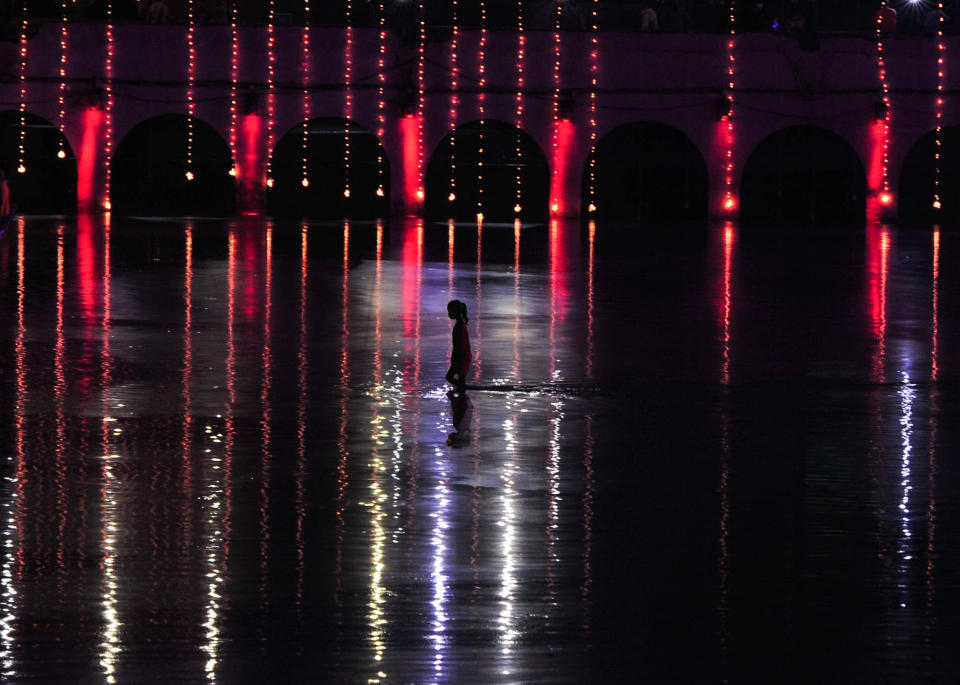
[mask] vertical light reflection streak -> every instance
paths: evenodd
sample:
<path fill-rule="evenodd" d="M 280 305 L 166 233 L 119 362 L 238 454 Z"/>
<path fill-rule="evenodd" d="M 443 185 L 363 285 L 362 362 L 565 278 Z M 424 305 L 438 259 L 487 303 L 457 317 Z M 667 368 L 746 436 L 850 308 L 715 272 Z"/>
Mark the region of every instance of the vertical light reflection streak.
<path fill-rule="evenodd" d="M 436 491 L 434 495 L 434 509 L 430 515 L 434 520 L 432 539 L 433 555 L 431 574 L 434 591 L 431 603 L 433 610 L 432 630 L 430 638 L 434 651 L 433 667 L 434 681 L 438 683 L 445 680 L 445 663 L 448 641 L 446 633 L 448 619 L 447 608 L 449 593 L 446 557 L 447 547 L 447 531 L 450 526 L 448 511 L 450 501 L 449 480 L 447 456 L 443 448 L 438 445 L 435 449 L 435 465 L 438 475 Z M 445 427 L 442 422 L 438 424 L 438 431 L 442 436 Z"/>
<path fill-rule="evenodd" d="M 913 406 L 916 394 L 909 375 L 906 371 L 902 371 L 899 393 L 900 403 L 900 436 L 901 448 L 900 479 L 901 495 L 898 507 L 900 514 L 900 542 L 898 548 L 899 563 L 898 568 L 900 579 L 898 586 L 901 592 L 901 608 L 906 608 L 909 589 L 909 573 L 913 558 L 911 550 L 912 542 L 912 534 L 910 517 L 911 493 L 913 489 L 912 476 Z"/>
<path fill-rule="evenodd" d="M 184 293 L 183 297 L 184 309 L 182 379 L 181 377 L 183 410 L 182 423 L 181 454 L 183 473 L 182 489 L 187 502 L 193 503 L 193 460 L 191 447 L 193 427 L 193 409 L 192 386 L 193 364 L 193 226 L 189 222 L 185 229 L 184 268 Z M 192 521 L 186 520 L 183 532 L 183 549 L 192 549 Z M 186 507 L 187 512 L 192 511 Z"/>
<path fill-rule="evenodd" d="M 65 348 L 64 331 L 64 292 L 65 280 L 64 257 L 64 224 L 59 224 L 57 228 L 56 271 L 56 317 L 54 357 L 54 384 L 56 445 L 55 450 L 55 477 L 57 496 L 56 510 L 57 520 L 57 579 L 58 595 L 62 596 L 64 589 L 64 550 L 68 505 L 66 499 L 66 482 L 65 405 L 66 383 L 64 367 Z"/>
<path fill-rule="evenodd" d="M 587 337 L 585 369 L 588 380 L 592 380 L 594 375 L 594 358 L 595 294 L 595 254 L 596 232 L 596 221 L 591 219 L 588 223 L 588 260 L 587 283 Z"/>
<path fill-rule="evenodd" d="M 481 506 L 483 499 L 480 476 L 481 458 L 480 452 L 479 431 L 474 431 L 473 436 L 473 479 L 471 508 L 472 522 L 469 564 L 473 572 L 473 587 L 470 606 L 476 610 L 481 594 L 479 557 L 480 550 L 480 534 Z M 475 340 L 482 341 L 483 283 L 482 258 L 482 219 L 478 219 L 477 224 L 475 296 Z M 473 362 L 475 378 L 482 379 L 482 344 L 473 347 L 474 358 Z M 479 406 L 475 405 L 473 410 L 475 424 L 482 425 L 481 411 Z M 472 617 L 476 616 L 475 612 L 471 612 Z"/>
<path fill-rule="evenodd" d="M 345 514 L 347 489 L 349 484 L 349 453 L 348 442 L 350 386 L 349 325 L 349 245 L 350 239 L 349 222 L 345 220 L 343 228 L 343 252 L 341 292 L 341 351 L 339 368 L 340 376 L 339 388 L 340 394 L 340 416 L 337 445 L 338 449 L 337 534 L 335 595 L 338 617 L 342 617 L 343 548 L 345 541 Z"/>
<path fill-rule="evenodd" d="M 261 423 L 260 513 L 259 529 L 260 545 L 260 580 L 261 620 L 265 622 L 269 604 L 268 585 L 269 575 L 270 519 L 270 495 L 272 456 L 272 410 L 270 397 L 272 386 L 272 226 L 268 224 L 265 231 L 264 278 L 264 308 L 263 341 L 261 353 Z"/>
<path fill-rule="evenodd" d="M 933 237 L 932 282 L 931 382 L 929 388 L 928 451 L 928 489 L 926 565 L 925 565 L 928 644 L 929 634 L 933 632 L 935 597 L 935 572 L 936 512 L 936 484 L 938 472 L 936 455 L 939 420 L 939 395 L 937 383 L 938 371 L 939 304 L 940 228 L 938 224 L 934 229 Z"/>
<path fill-rule="evenodd" d="M 720 438 L 719 529 L 718 573 L 719 577 L 718 602 L 719 636 L 721 655 L 726 656 L 729 644 L 729 581 L 730 568 L 729 545 L 730 504 L 731 418 L 730 371 L 731 349 L 732 281 L 733 255 L 736 235 L 733 222 L 727 220 L 724 224 L 723 236 L 722 299 L 721 324 L 722 336 Z"/>
<path fill-rule="evenodd" d="M 501 564 L 499 598 L 500 609 L 497 620 L 500 669 L 502 676 L 512 676 L 514 655 L 513 650 L 519 636 L 515 614 L 516 591 L 517 587 L 515 550 L 517 534 L 516 488 L 515 477 L 517 469 L 516 461 L 518 449 L 518 415 L 515 411 L 513 416 L 504 421 L 503 426 L 506 441 L 505 460 L 500 476 L 501 488 L 502 517 L 499 523 L 503 532 L 501 547 L 502 560 Z M 508 403 L 507 410 L 514 409 L 512 398 Z"/>
<path fill-rule="evenodd" d="M 117 492 L 118 480 L 113 468 L 120 462 L 121 456 L 114 451 L 112 424 L 117 420 L 111 416 L 110 397 L 113 369 L 113 363 L 110 343 L 111 333 L 111 301 L 110 216 L 104 215 L 104 251 L 102 340 L 101 357 L 101 398 L 102 426 L 101 442 L 103 449 L 101 497 L 101 569 L 103 573 L 101 606 L 104 626 L 99 647 L 100 664 L 106 682 L 114 684 L 117 659 L 121 651 L 119 634 L 123 624 L 120 619 L 118 593 L 119 586 L 116 571 L 117 558 L 118 514 Z"/>
<path fill-rule="evenodd" d="M 454 299 L 454 256 L 455 234 L 455 224 L 452 218 L 448 220 L 448 293 L 449 299 Z"/>
<path fill-rule="evenodd" d="M 885 382 L 887 312 L 887 285 L 890 245 L 889 231 L 887 226 L 868 226 L 867 233 L 869 303 L 873 338 L 875 348 L 872 358 L 871 380 L 876 383 Z"/>
<path fill-rule="evenodd" d="M 307 338 L 308 234 L 307 223 L 301 225 L 299 313 L 297 370 L 297 387 L 298 391 L 297 414 L 297 455 L 296 478 L 296 545 L 297 567 L 296 605 L 298 625 L 303 622 L 303 602 L 305 567 L 305 540 L 304 533 L 306 514 L 306 432 L 308 397 L 307 388 L 308 361 Z"/>
<path fill-rule="evenodd" d="M 551 402 L 549 447 L 546 466 L 548 498 L 546 537 L 547 549 L 547 571 L 546 575 L 547 593 L 546 619 L 549 626 L 553 611 L 557 606 L 557 592 L 554 568 L 559 564 L 558 541 L 560 495 L 560 451 L 561 425 L 564 417 L 562 400 L 558 396 Z M 550 311 L 549 334 L 550 356 L 549 368 L 551 384 L 562 380 L 562 373 L 559 367 L 557 339 L 558 320 L 564 320 L 566 299 L 564 276 L 565 269 L 564 236 L 557 218 L 550 221 L 549 242 Z"/>
<path fill-rule="evenodd" d="M 6 512 L 3 540 L 2 597 L 3 618 L 0 622 L 0 662 L 4 679 L 14 678 L 17 674 L 15 667 L 16 626 L 19 610 L 17 589 L 14 578 L 22 567 L 18 546 L 22 540 L 23 506 L 23 490 L 26 462 L 25 445 L 26 435 L 25 415 L 27 399 L 26 367 L 25 282 L 25 242 L 24 219 L 19 217 L 17 224 L 17 328 L 14 346 L 16 377 L 15 411 L 14 415 L 15 433 L 15 454 L 6 461 L 12 462 L 12 492 L 5 506 Z"/>
<path fill-rule="evenodd" d="M 514 224 L 514 305 L 513 309 L 514 313 L 513 358 L 513 380 L 519 383 L 521 370 L 520 359 L 520 339 L 521 335 L 520 322 L 520 253 L 521 223 L 519 219 L 515 219 Z"/>
<path fill-rule="evenodd" d="M 932 237 L 933 245 L 932 268 L 932 321 L 931 344 L 931 380 L 935 382 L 938 378 L 939 326 L 939 288 L 940 238 L 940 228 L 938 224 L 934 229 Z"/>
<path fill-rule="evenodd" d="M 723 249 L 723 316 L 722 325 L 723 347 L 723 357 L 721 375 L 721 381 L 724 386 L 730 385 L 730 377 L 731 322 L 732 300 L 732 266 L 733 250 L 735 239 L 735 230 L 732 221 L 727 221 L 724 226 Z"/>

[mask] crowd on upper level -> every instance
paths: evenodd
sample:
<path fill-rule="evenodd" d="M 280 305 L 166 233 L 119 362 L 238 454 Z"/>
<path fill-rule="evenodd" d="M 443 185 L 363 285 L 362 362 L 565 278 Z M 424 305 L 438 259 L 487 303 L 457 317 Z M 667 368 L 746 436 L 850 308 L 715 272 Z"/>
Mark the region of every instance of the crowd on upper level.
<path fill-rule="evenodd" d="M 187 23 L 191 9 L 194 21 L 200 24 L 227 24 L 235 17 L 241 24 L 266 24 L 272 11 L 275 24 L 345 26 L 349 12 L 351 25 L 377 25 L 381 10 L 390 26 L 402 34 L 419 31 L 421 17 L 428 27 L 451 27 L 456 7 L 456 23 L 463 28 L 479 27 L 482 21 L 489 29 L 515 29 L 517 25 L 517 3 L 509 0 L 383 0 L 225 0 L 72 0 L 64 4 L 59 0 L 0 0 L 0 20 L 3 39 L 17 39 L 25 10 L 31 24 L 61 21 L 65 10 L 69 21 L 101 22 L 110 14 L 114 22 Z M 875 31 L 878 11 L 884 3 L 888 6 L 885 26 L 894 28 L 887 33 L 914 34 L 935 31 L 943 14 L 943 29 L 952 34 L 957 28 L 954 18 L 960 18 L 960 0 L 833 0 L 734 0 L 737 32 L 777 32 L 803 34 L 838 32 L 869 34 Z M 590 30 L 595 23 L 600 31 L 664 32 L 722 32 L 729 29 L 730 0 L 534 0 L 521 0 L 526 30 L 553 30 L 559 20 L 562 31 Z M 890 23 L 890 12 L 895 13 L 896 19 Z"/>

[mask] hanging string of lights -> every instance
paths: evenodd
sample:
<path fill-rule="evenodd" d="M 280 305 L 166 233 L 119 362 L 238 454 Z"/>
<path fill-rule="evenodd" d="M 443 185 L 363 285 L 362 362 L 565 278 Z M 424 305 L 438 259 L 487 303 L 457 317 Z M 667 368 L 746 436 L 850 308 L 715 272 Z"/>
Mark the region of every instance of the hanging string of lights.
<path fill-rule="evenodd" d="M 239 18 L 239 3 L 235 0 L 231 4 L 230 22 L 231 26 L 231 76 L 229 144 L 233 162 L 229 174 L 235 177 L 239 176 L 239 170 L 240 164 L 238 147 L 239 101 L 238 85 L 239 71 L 239 51 L 240 45 L 238 28 Z"/>
<path fill-rule="evenodd" d="M 311 60 L 310 47 L 311 13 L 310 0 L 304 0 L 304 22 L 301 43 L 302 50 L 301 59 L 301 65 L 303 82 L 302 99 L 302 109 L 303 121 L 301 141 L 301 184 L 304 188 L 309 187 L 310 183 L 308 160 L 309 123 L 311 116 L 310 85 L 311 77 Z"/>
<path fill-rule="evenodd" d="M 424 190 L 425 136 L 424 126 L 425 106 L 425 61 L 426 25 L 425 6 L 423 0 L 419 0 L 418 5 L 418 15 L 419 29 L 417 75 L 418 92 L 417 111 L 417 188 L 416 195 L 418 200 L 422 202 L 425 196 Z"/>
<path fill-rule="evenodd" d="M 526 37 L 524 30 L 524 17 L 523 0 L 517 0 L 516 4 L 517 12 L 517 29 L 518 37 L 516 61 L 516 70 L 517 74 L 515 102 L 515 122 L 516 126 L 515 155 L 516 166 L 515 187 L 515 197 L 514 214 L 519 215 L 522 210 L 522 150 L 523 98 Z"/>
<path fill-rule="evenodd" d="M 266 183 L 268 188 L 274 187 L 273 168 L 273 158 L 275 138 L 276 112 L 276 91 L 275 87 L 276 69 L 276 38 L 275 34 L 276 14 L 276 0 L 270 0 L 268 7 L 267 38 L 267 146 Z"/>
<path fill-rule="evenodd" d="M 20 59 L 19 70 L 20 92 L 19 110 L 20 114 L 17 173 L 26 174 L 25 156 L 26 112 L 26 77 L 28 50 L 28 27 L 27 0 L 24 0 L 22 7 L 22 17 L 20 35 Z"/>
<path fill-rule="evenodd" d="M 485 127 L 486 69 L 487 25 L 486 4 L 485 0 L 480 0 L 480 35 L 478 49 L 478 91 L 477 103 L 479 124 L 478 147 L 477 180 L 477 223 L 483 222 L 484 161 L 485 143 L 484 137 Z"/>
<path fill-rule="evenodd" d="M 879 199 L 882 205 L 891 204 L 892 198 L 889 187 L 888 169 L 889 165 L 889 137 L 891 114 L 891 104 L 889 84 L 887 78 L 883 36 L 884 27 L 883 23 L 885 12 L 888 6 L 887 0 L 882 0 L 880 12 L 876 14 L 876 48 L 878 75 L 881 88 L 882 115 L 881 146 L 880 192 Z"/>
<path fill-rule="evenodd" d="M 195 92 L 196 70 L 196 54 L 195 31 L 196 27 L 195 6 L 195 0 L 188 0 L 187 7 L 188 14 L 187 37 L 188 62 L 187 79 L 187 99 L 188 117 L 187 124 L 186 179 L 190 181 L 194 180 L 193 164 L 194 120 L 196 111 Z"/>
<path fill-rule="evenodd" d="M 344 69 L 345 98 L 344 103 L 345 130 L 344 139 L 344 185 L 343 196 L 349 199 L 351 195 L 351 148 L 350 133 L 353 110 L 352 76 L 353 68 L 353 13 L 352 0 L 347 0 L 345 7 L 345 19 L 346 23 L 345 34 Z"/>
<path fill-rule="evenodd" d="M 377 172 L 378 176 L 376 193 L 377 197 L 385 197 L 385 160 L 383 152 L 383 141 L 386 129 L 386 100 L 385 96 L 386 76 L 385 70 L 387 46 L 386 15 L 385 0 L 379 0 L 378 9 L 378 25 L 379 29 L 378 42 L 377 76 L 378 88 L 377 115 L 377 138 L 379 143 L 377 154 Z"/>
<path fill-rule="evenodd" d="M 553 46 L 553 53 L 554 59 L 552 76 L 554 88 L 552 102 L 552 143 L 553 155 L 552 174 L 553 180 L 551 184 L 552 194 L 550 208 L 552 214 L 556 214 L 560 208 L 560 200 L 557 194 L 562 191 L 558 187 L 559 147 L 560 107 L 561 85 L 561 36 L 560 32 L 563 7 L 562 2 L 556 2 L 556 9 L 554 17 Z"/>
<path fill-rule="evenodd" d="M 449 126 L 450 130 L 449 141 L 449 187 L 448 202 L 453 203 L 456 199 L 456 144 L 455 140 L 456 122 L 458 110 L 458 74 L 457 70 L 459 33 L 458 20 L 458 0 L 452 0 L 452 32 L 450 52 L 450 75 L 451 73 L 449 108 Z"/>
<path fill-rule="evenodd" d="M 598 0 L 594 0 L 591 9 L 590 42 L 590 82 L 589 105 L 589 121 L 590 153 L 588 169 L 588 202 L 587 211 L 594 214 L 597 210 L 596 199 L 596 146 L 598 138 L 597 103 L 597 97 L 599 66 Z"/>
<path fill-rule="evenodd" d="M 736 5 L 735 0 L 729 0 L 729 35 L 727 43 L 727 73 L 728 79 L 727 90 L 724 96 L 726 100 L 726 111 L 724 116 L 726 141 L 724 182 L 725 186 L 723 205 L 724 210 L 731 212 L 735 209 L 736 205 L 734 190 L 734 98 L 736 71 Z"/>
<path fill-rule="evenodd" d="M 60 48 L 58 102 L 58 125 L 61 134 L 58 139 L 58 148 L 57 157 L 65 160 L 66 154 L 64 147 L 66 111 L 65 101 L 66 89 L 66 74 L 68 43 L 68 26 L 69 18 L 67 9 L 68 5 L 67 0 L 61 0 L 61 17 L 59 46 Z"/>
<path fill-rule="evenodd" d="M 113 154 L 113 121 L 114 93 L 113 88 L 115 45 L 113 19 L 113 0 L 108 0 L 106 7 L 105 42 L 106 48 L 104 67 L 104 166 L 104 185 L 102 206 L 105 211 L 111 211 L 111 198 L 112 169 L 111 165 Z"/>
<path fill-rule="evenodd" d="M 942 208 L 940 192 L 942 174 L 941 161 L 942 139 L 942 129 L 944 106 L 945 53 L 946 49 L 943 30 L 945 19 L 942 0 L 936 4 L 938 8 L 937 27 L 937 77 L 936 114 L 934 168 L 934 194 L 932 206 L 936 211 Z"/>

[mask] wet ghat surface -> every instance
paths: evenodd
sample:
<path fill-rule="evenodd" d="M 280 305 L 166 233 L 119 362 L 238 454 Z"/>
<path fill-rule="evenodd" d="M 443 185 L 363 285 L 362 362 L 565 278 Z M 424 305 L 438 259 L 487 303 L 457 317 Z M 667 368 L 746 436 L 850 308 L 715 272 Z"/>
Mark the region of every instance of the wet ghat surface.
<path fill-rule="evenodd" d="M 322 682 L 670 682 L 955 681 L 960 588 L 958 464 L 960 393 L 960 235 L 883 229 L 770 238 L 718 226 L 694 237 L 620 242 L 615 227 L 541 226 L 516 234 L 511 226 L 338 226 L 31 220 L 13 228 L 0 246 L 3 486 L 0 490 L 0 665 L 9 680 L 294 680 Z M 462 447 L 449 447 L 453 408 L 443 386 L 451 338 L 444 305 L 452 297 L 468 302 L 474 356 L 471 433 Z"/>

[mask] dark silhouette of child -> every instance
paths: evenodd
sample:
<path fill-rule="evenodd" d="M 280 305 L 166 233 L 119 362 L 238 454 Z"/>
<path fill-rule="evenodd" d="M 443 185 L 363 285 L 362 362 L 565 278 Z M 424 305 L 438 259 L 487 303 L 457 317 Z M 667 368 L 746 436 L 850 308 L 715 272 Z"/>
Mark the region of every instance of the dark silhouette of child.
<path fill-rule="evenodd" d="M 453 385 L 456 392 L 463 392 L 465 388 L 466 378 L 469 372 L 472 358 L 469 336 L 466 325 L 468 320 L 466 304 L 458 300 L 453 300 L 448 303 L 447 308 L 449 318 L 456 321 L 452 331 L 452 350 L 449 369 L 445 377 L 447 381 Z"/>

